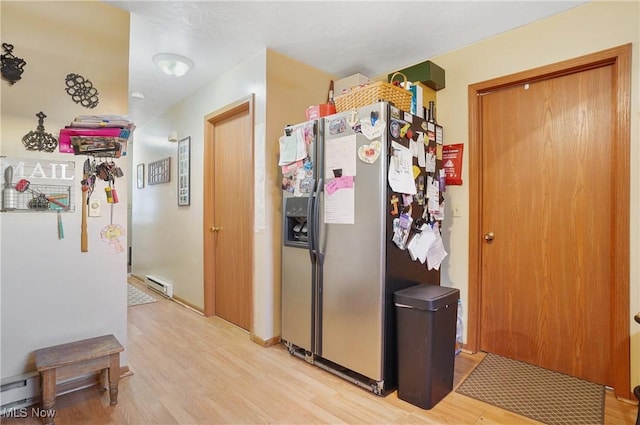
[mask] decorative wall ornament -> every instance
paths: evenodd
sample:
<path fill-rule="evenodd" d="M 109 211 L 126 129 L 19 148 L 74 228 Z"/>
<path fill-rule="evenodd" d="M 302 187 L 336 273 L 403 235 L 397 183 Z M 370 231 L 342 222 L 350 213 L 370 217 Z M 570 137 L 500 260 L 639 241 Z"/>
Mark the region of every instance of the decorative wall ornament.
<path fill-rule="evenodd" d="M 103 242 L 108 243 L 108 250 L 109 254 L 116 254 L 124 252 L 125 249 L 121 242 L 120 238 L 125 236 L 125 229 L 121 225 L 117 224 L 110 224 L 102 228 L 100 235 Z"/>
<path fill-rule="evenodd" d="M 14 56 L 12 53 L 14 47 L 12 44 L 2 43 L 2 46 L 6 53 L 1 55 L 1 68 L 0 68 L 2 76 L 9 81 L 11 85 L 20 80 L 23 72 L 23 68 L 27 63 L 21 58 Z"/>
<path fill-rule="evenodd" d="M 52 152 L 56 149 L 58 142 L 54 136 L 45 132 L 44 124 L 44 120 L 47 116 L 41 111 L 34 116 L 39 117 L 37 129 L 26 134 L 22 139 L 22 141 L 27 150 L 34 150 Z"/>
<path fill-rule="evenodd" d="M 72 98 L 75 103 L 80 104 L 85 107 L 91 109 L 97 106 L 99 102 L 98 92 L 96 88 L 94 88 L 91 81 L 77 74 L 67 74 L 65 81 L 67 87 L 65 90 Z"/>

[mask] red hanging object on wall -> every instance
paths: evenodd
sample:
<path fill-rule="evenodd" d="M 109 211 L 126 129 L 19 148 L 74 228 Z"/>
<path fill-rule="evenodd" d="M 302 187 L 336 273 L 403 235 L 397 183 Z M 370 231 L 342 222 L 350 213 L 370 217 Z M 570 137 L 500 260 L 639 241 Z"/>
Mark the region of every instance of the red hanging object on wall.
<path fill-rule="evenodd" d="M 446 185 L 462 185 L 462 174 L 463 152 L 464 144 L 454 144 L 452 145 L 447 145 L 443 146 L 442 160 L 443 162 L 443 168 L 445 172 L 445 181 Z"/>

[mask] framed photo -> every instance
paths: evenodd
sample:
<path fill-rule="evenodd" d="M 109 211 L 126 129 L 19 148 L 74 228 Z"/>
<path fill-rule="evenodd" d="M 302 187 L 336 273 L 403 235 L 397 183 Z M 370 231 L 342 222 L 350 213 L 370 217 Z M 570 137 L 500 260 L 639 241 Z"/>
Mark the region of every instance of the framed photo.
<path fill-rule="evenodd" d="M 144 163 L 141 163 L 137 165 L 137 188 L 140 189 L 144 188 Z"/>
<path fill-rule="evenodd" d="M 170 180 L 170 157 L 168 157 L 163 159 L 148 163 L 148 184 L 153 185 L 163 183 L 168 183 Z"/>
<path fill-rule="evenodd" d="M 178 206 L 186 206 L 190 205 L 190 137 L 187 137 L 178 141 L 178 177 L 177 181 L 178 186 L 177 190 L 178 198 Z"/>

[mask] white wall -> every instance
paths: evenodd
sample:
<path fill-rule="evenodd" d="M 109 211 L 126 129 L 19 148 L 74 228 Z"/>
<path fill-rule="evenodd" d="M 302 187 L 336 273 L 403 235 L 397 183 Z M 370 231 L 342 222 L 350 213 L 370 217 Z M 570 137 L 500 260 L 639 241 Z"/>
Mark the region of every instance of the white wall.
<path fill-rule="evenodd" d="M 0 212 L 0 237 L 1 373 L 3 378 L 34 370 L 32 351 L 42 347 L 107 334 L 114 334 L 126 348 L 126 251 L 119 254 L 109 254 L 109 245 L 101 240 L 100 232 L 109 222 L 103 184 L 96 184 L 96 195 L 104 200 L 102 217 L 88 219 L 89 253 L 80 253 L 81 199 L 80 183 L 85 157 L 68 154 L 27 151 L 21 141 L 22 137 L 37 126 L 36 112 L 43 111 L 46 115 L 45 130 L 57 136 L 60 129 L 80 114 L 127 114 L 127 101 L 129 13 L 98 2 L 0 2 L 2 31 L 2 42 L 14 44 L 14 55 L 22 57 L 27 63 L 21 80 L 12 86 L 5 80 L 0 81 L 2 106 L 0 154 L 9 157 L 75 162 L 74 191 L 75 212 L 63 213 L 64 239 L 58 239 L 55 213 L 33 212 Z M 77 73 L 91 80 L 99 92 L 99 104 L 95 109 L 89 110 L 73 102 L 65 91 L 65 77 L 70 73 Z M 114 209 L 113 223 L 127 227 L 126 209 L 128 189 L 123 178 L 122 183 L 116 185 L 120 201 Z M 124 159 L 116 161 L 127 175 L 129 171 Z M 121 357 L 121 365 L 127 365 L 126 350 Z"/>
<path fill-rule="evenodd" d="M 615 190 L 630 190 L 631 209 L 630 214 L 630 310 L 632 315 L 640 311 L 640 150 L 638 145 L 640 109 L 640 52 L 638 47 L 640 42 L 640 2 L 605 2 L 595 1 L 560 14 L 458 50 L 430 59 L 446 70 L 446 89 L 438 91 L 438 121 L 445 127 L 445 144 L 468 143 L 468 85 L 553 63 L 633 42 L 632 60 L 631 129 L 631 162 L 630 189 L 623 185 Z M 468 299 L 468 237 L 469 185 L 465 184 L 461 186 L 449 186 L 445 195 L 449 207 L 455 203 L 462 211 L 462 217 L 452 217 L 449 225 L 444 227 L 444 238 L 450 254 L 445 261 L 442 271 L 443 285 L 458 287 L 465 307 Z M 640 385 L 640 326 L 629 317 L 632 340 L 631 355 L 632 385 Z M 468 150 L 463 157 L 463 181 L 468 183 Z M 603 218 L 608 214 L 605 207 Z"/>
<path fill-rule="evenodd" d="M 170 183 L 146 186 L 142 189 L 132 188 L 132 248 L 132 274 L 143 277 L 147 274 L 154 274 L 174 284 L 174 294 L 198 308 L 204 309 L 203 276 L 203 188 L 204 116 L 254 93 L 255 147 L 264 149 L 264 140 L 258 140 L 259 134 L 264 134 L 265 110 L 266 50 L 263 50 L 202 88 L 161 116 L 136 130 L 133 146 L 133 164 L 145 163 L 167 157 L 172 157 Z M 180 138 L 191 136 L 191 206 L 177 206 L 176 158 L 177 154 L 177 144 L 168 142 L 167 137 L 171 131 L 177 131 Z M 254 246 L 263 246 L 264 230 L 254 233 Z M 258 331 L 263 321 L 258 319 L 262 315 L 254 311 L 256 331 L 260 336 L 266 334 Z M 259 271 L 265 267 L 261 258 L 256 258 L 254 268 Z M 256 154 L 255 158 L 264 158 L 264 154 Z M 255 301 L 263 298 L 254 293 Z M 247 164 L 247 169 L 250 173 L 251 164 Z"/>

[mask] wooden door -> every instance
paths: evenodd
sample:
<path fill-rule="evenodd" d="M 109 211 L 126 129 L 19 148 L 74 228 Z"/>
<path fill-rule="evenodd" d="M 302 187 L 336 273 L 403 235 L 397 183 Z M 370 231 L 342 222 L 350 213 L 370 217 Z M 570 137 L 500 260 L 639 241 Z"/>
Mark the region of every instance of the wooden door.
<path fill-rule="evenodd" d="M 523 361 L 616 388 L 618 394 L 627 394 L 629 386 L 629 357 L 615 346 L 621 343 L 628 347 L 628 193 L 628 159 L 622 152 L 628 151 L 628 140 L 621 139 L 618 127 L 620 110 L 618 63 L 614 61 L 544 76 L 488 90 L 478 98 L 479 134 L 481 142 L 478 191 L 481 197 L 476 238 L 479 255 L 479 283 L 469 291 L 478 296 L 478 349 Z"/>
<path fill-rule="evenodd" d="M 204 221 L 205 243 L 204 257 L 205 271 L 205 314 L 218 316 L 247 330 L 251 330 L 252 301 L 253 259 L 252 235 L 253 231 L 253 125 L 251 101 L 243 101 L 207 117 L 205 127 L 205 196 Z"/>

